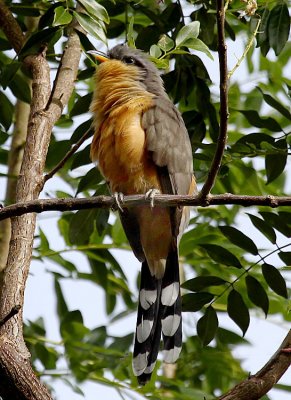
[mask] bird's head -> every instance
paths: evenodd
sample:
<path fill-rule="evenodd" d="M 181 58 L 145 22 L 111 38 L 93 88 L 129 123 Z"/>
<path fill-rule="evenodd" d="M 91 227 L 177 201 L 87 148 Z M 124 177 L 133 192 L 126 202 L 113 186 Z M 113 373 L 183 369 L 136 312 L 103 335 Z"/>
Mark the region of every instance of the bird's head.
<path fill-rule="evenodd" d="M 108 55 L 102 54 L 102 55 L 97 51 L 90 51 L 89 53 L 93 55 L 99 62 L 104 63 L 110 63 L 110 61 L 117 60 L 123 64 L 123 69 L 133 76 L 138 76 L 140 81 L 144 86 L 147 91 L 153 94 L 157 95 L 161 95 L 165 94 L 162 80 L 159 72 L 155 65 L 151 62 L 145 53 L 140 50 L 131 48 L 126 45 L 118 45 L 109 50 Z M 113 71 L 114 69 L 114 64 L 112 63 Z"/>

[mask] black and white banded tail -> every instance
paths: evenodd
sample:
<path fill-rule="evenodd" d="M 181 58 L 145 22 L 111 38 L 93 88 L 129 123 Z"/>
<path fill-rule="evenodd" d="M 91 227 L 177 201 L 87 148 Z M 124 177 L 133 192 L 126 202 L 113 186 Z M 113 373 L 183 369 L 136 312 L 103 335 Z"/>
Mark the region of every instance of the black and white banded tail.
<path fill-rule="evenodd" d="M 176 249 L 169 253 L 166 263 L 164 276 L 160 279 L 151 275 L 148 265 L 145 260 L 142 264 L 138 311 L 133 356 L 133 369 L 134 373 L 137 377 L 139 384 L 144 384 L 149 381 L 155 366 L 160 346 L 161 334 L 163 338 L 164 361 L 167 363 L 174 363 L 178 358 L 181 350 L 182 342 L 182 327 L 181 304 L 178 254 Z"/>

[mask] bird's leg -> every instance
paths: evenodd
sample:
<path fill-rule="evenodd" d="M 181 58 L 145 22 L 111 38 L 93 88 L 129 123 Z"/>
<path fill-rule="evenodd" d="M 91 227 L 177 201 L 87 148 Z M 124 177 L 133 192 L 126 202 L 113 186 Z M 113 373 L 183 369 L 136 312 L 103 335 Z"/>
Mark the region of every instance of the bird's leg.
<path fill-rule="evenodd" d="M 156 195 L 160 194 L 160 190 L 154 188 L 152 189 L 151 189 L 145 193 L 145 198 L 146 200 L 150 200 L 150 204 L 151 208 L 154 208 L 154 199 Z"/>
<path fill-rule="evenodd" d="M 114 192 L 113 196 L 115 201 L 115 203 L 113 207 L 112 206 L 113 210 L 119 210 L 122 214 L 124 211 L 122 205 L 122 204 L 124 201 L 124 194 L 120 192 Z"/>

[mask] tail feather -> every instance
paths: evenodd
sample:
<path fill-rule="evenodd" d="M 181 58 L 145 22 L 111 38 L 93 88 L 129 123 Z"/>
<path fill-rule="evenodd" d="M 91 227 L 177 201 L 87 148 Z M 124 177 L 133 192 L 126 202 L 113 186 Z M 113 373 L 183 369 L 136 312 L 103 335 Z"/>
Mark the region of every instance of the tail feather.
<path fill-rule="evenodd" d="M 169 253 L 166 263 L 165 273 L 162 279 L 157 279 L 151 275 L 148 265 L 146 261 L 142 263 L 139 301 L 133 357 L 133 370 L 140 384 L 144 384 L 150 379 L 155 366 L 160 346 L 161 333 L 163 337 L 164 347 L 164 361 L 168 363 L 174 363 L 178 358 L 181 350 L 182 342 L 182 329 L 181 306 L 179 271 L 178 256 L 176 249 Z"/>
<path fill-rule="evenodd" d="M 169 363 L 174 363 L 178 359 L 182 346 L 182 305 L 180 291 L 179 263 L 177 250 L 174 250 L 168 254 L 165 272 L 162 283 L 161 300 L 163 306 L 162 321 L 162 332 L 164 347 L 164 362 Z"/>
<path fill-rule="evenodd" d="M 155 365 L 159 349 L 161 334 L 161 320 L 157 317 L 159 313 L 160 296 L 161 288 L 161 280 L 156 278 L 150 274 L 150 270 L 146 261 L 142 262 L 140 290 L 137 318 L 137 324 L 135 336 L 133 358 L 133 369 L 134 373 L 137 377 L 140 384 L 145 384 L 150 378 Z"/>

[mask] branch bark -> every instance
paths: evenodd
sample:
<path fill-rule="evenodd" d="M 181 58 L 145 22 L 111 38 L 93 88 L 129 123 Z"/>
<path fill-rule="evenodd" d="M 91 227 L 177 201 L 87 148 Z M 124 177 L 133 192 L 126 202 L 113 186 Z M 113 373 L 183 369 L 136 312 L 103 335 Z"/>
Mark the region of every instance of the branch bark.
<path fill-rule="evenodd" d="M 218 44 L 219 65 L 220 73 L 220 127 L 216 150 L 206 181 L 201 190 L 200 197 L 204 200 L 210 192 L 213 186 L 221 164 L 225 147 L 227 142 L 227 124 L 229 112 L 228 111 L 228 90 L 227 67 L 227 49 L 225 41 L 224 27 L 225 21 L 225 17 L 224 0 L 217 0 L 217 9 L 216 16 L 217 22 Z"/>
<path fill-rule="evenodd" d="M 3 0 L 0 0 L 0 25 L 7 38 L 14 49 L 17 53 L 19 52 L 24 43 L 25 38 L 20 26 L 19 25 L 7 6 Z"/>
<path fill-rule="evenodd" d="M 202 199 L 199 195 L 195 196 L 161 195 L 155 195 L 154 202 L 155 205 L 164 207 L 181 205 L 186 206 L 200 206 L 205 207 L 215 205 L 240 205 L 245 207 L 258 206 L 268 206 L 274 208 L 281 206 L 291 206 L 291 196 L 280 197 L 272 196 L 251 196 L 235 195 L 226 193 L 222 195 L 208 195 L 206 199 Z M 11 205 L 0 209 L 0 221 L 11 217 L 20 216 L 29 213 L 41 213 L 47 211 L 67 211 L 96 208 L 111 208 L 116 206 L 116 202 L 113 196 L 98 196 L 89 198 L 72 198 L 52 199 L 27 201 Z M 142 195 L 125 196 L 121 206 L 125 208 L 143 205 L 149 205 L 151 200 Z"/>
<path fill-rule="evenodd" d="M 8 161 L 8 178 L 5 199 L 5 204 L 10 204 L 15 202 L 16 198 L 16 182 L 20 171 L 27 131 L 27 127 L 30 108 L 29 104 L 23 102 L 18 99 L 15 109 L 15 125 L 12 137 L 12 141 Z M 7 220 L 0 224 L 0 272 L 3 271 L 6 265 L 9 248 L 9 244 L 11 231 L 11 225 L 10 220 Z"/>
<path fill-rule="evenodd" d="M 23 63 L 31 70 L 33 94 L 28 125 L 28 134 L 20 173 L 16 190 L 16 202 L 20 203 L 37 199 L 43 186 L 43 172 L 52 129 L 55 123 L 59 118 L 73 90 L 79 63 L 81 52 L 78 35 L 73 30 L 68 39 L 58 71 L 52 93 L 50 89 L 50 70 L 44 53 L 26 57 Z M 22 310 L 18 314 L 9 319 L 0 328 L 0 374 L 1 380 L 0 395 L 4 400 L 13 399 L 20 399 L 51 400 L 51 396 L 46 387 L 42 385 L 32 370 L 29 360 L 29 353 L 24 342 L 22 329 Z M 7 265 L 3 278 L 3 284 L 0 301 L 0 320 L 3 320 L 16 305 L 23 306 L 25 283 L 28 275 L 32 252 L 36 218 L 36 214 L 29 214 L 11 218 L 11 237 Z M 3 29 L 8 39 L 16 51 L 19 51 L 24 41 L 22 33 L 16 21 L 4 3 L 0 0 L 0 20 Z M 4 21 L 10 21 L 9 25 Z"/>
<path fill-rule="evenodd" d="M 283 350 L 291 349 L 291 330 L 290 330 L 280 346 L 271 358 L 264 366 L 261 370 L 236 386 L 227 393 L 219 398 L 219 400 L 259 400 L 276 384 L 289 367 L 291 363 L 291 353 Z"/>

